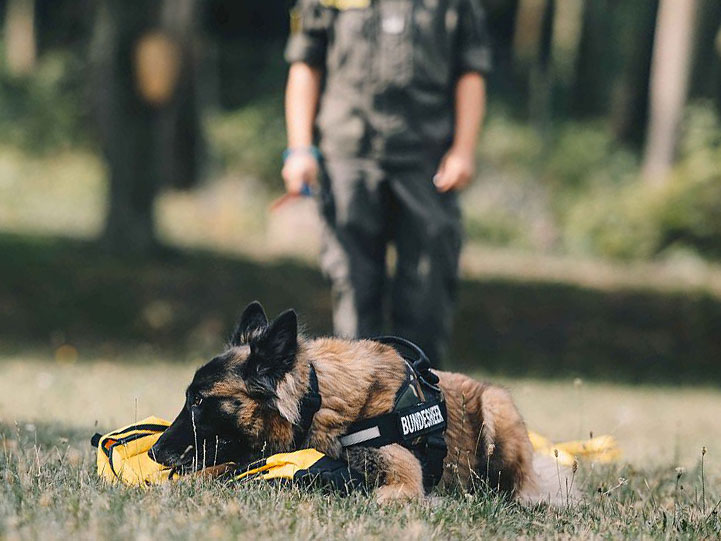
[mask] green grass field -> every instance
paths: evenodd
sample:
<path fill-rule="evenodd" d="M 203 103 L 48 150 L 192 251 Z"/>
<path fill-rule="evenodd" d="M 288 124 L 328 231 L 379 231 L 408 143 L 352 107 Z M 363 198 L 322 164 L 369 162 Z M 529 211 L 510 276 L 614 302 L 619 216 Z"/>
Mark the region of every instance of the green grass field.
<path fill-rule="evenodd" d="M 87 441 L 94 432 L 114 428 L 151 414 L 171 418 L 181 406 L 184 388 L 192 374 L 194 365 L 164 362 L 142 363 L 139 357 L 124 365 L 100 359 L 76 363 L 41 359 L 4 358 L 0 364 L 0 539 L 57 538 L 96 539 L 100 538 L 177 539 L 238 537 L 243 538 L 354 539 L 358 538 L 445 539 L 539 537 L 619 537 L 714 538 L 720 534 L 721 440 L 721 390 L 612 385 L 572 381 L 506 380 L 530 426 L 555 441 L 606 433 L 616 436 L 625 454 L 621 462 L 611 466 L 580 465 L 576 481 L 583 496 L 579 505 L 567 509 L 525 508 L 486 494 L 445 494 L 417 503 L 380 508 L 371 498 L 358 494 L 348 498 L 268 486 L 231 486 L 216 481 L 188 480 L 146 489 L 106 486 L 96 478 L 94 452 Z M 699 468 L 702 446 L 708 447 L 703 477 Z"/>

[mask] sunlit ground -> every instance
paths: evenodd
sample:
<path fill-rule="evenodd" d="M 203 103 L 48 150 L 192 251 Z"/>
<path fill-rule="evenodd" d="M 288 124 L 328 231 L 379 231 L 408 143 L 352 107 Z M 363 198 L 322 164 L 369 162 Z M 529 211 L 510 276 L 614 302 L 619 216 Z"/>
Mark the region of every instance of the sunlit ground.
<path fill-rule="evenodd" d="M 230 254 L 243 254 L 261 260 L 288 256 L 315 263 L 319 248 L 320 226 L 314 201 L 305 198 L 292 201 L 275 212 L 269 212 L 269 205 L 277 194 L 255 179 L 234 171 L 227 171 L 206 180 L 190 191 L 163 190 L 156 203 L 158 233 L 161 239 L 172 245 L 216 250 Z M 0 231 L 92 238 L 101 233 L 106 210 L 105 198 L 107 191 L 106 170 L 100 159 L 88 151 L 76 150 L 59 151 L 49 156 L 33 156 L 12 147 L 0 145 Z M 602 289 L 633 288 L 650 288 L 657 290 L 706 291 L 721 297 L 721 266 L 691 256 L 650 263 L 613 263 L 584 258 L 551 256 L 505 248 L 494 248 L 469 240 L 462 256 L 462 272 L 469 277 L 495 277 L 555 281 Z M 463 195 L 465 217 L 470 220 L 489 196 L 484 178 L 480 178 Z"/>

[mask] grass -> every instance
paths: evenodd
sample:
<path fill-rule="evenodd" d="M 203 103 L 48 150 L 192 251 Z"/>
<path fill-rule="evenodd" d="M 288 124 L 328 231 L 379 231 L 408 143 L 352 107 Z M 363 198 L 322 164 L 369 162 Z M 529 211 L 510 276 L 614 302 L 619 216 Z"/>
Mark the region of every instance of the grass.
<path fill-rule="evenodd" d="M 106 486 L 95 477 L 94 451 L 87 442 L 94 431 L 114 428 L 151 413 L 172 418 L 182 401 L 182 392 L 194 369 L 194 365 L 162 362 L 142 363 L 142 353 L 129 364 L 122 365 L 101 360 L 71 364 L 44 359 L 3 359 L 0 365 L 0 539 L 63 538 L 172 538 L 355 539 L 359 538 L 446 539 L 540 537 L 622 537 L 711 538 L 721 534 L 719 511 L 721 472 L 716 453 L 721 447 L 721 435 L 709 430 L 721 413 L 721 391 L 617 386 L 602 384 L 506 379 L 531 427 L 555 439 L 574 438 L 593 429 L 594 433 L 611 432 L 618 438 L 625 453 L 623 463 L 603 467 L 581 464 L 577 481 L 583 497 L 579 505 L 568 509 L 527 508 L 503 501 L 491 494 L 442 494 L 423 502 L 380 508 L 372 499 L 359 494 L 347 498 L 264 485 L 232 486 L 213 481 L 189 480 L 146 489 Z M 702 446 L 708 446 L 704 467 L 704 500 L 699 464 Z M 683 411 L 694 411 L 693 422 L 685 421 Z M 685 468 L 678 480 L 677 467 Z"/>
<path fill-rule="evenodd" d="M 243 304 L 257 297 L 274 313 L 291 305 L 299 309 L 311 335 L 330 331 L 330 294 L 315 264 L 317 226 L 307 201 L 267 218 L 268 191 L 260 184 L 228 174 L 189 193 L 165 192 L 157 202 L 159 235 L 175 249 L 161 257 L 134 260 L 109 255 L 91 240 L 103 225 L 104 172 L 97 157 L 69 150 L 39 158 L 0 146 L 0 363 L 0 540 L 36 538 L 318 538 L 464 539 L 486 537 L 717 538 L 721 532 L 719 501 L 721 497 L 721 432 L 713 429 L 721 416 L 721 391 L 712 385 L 721 381 L 719 326 L 721 319 L 721 268 L 696 260 L 677 266 L 651 263 L 620 265 L 470 247 L 466 252 L 452 357 L 456 368 L 489 374 L 510 387 L 530 427 L 556 441 L 609 433 L 618 438 L 624 452 L 623 462 L 606 468 L 582 464 L 576 481 L 584 498 L 572 509 L 523 508 L 487 494 L 447 494 L 419 503 L 383 508 L 361 495 L 344 498 L 261 485 L 241 487 L 191 479 L 146 490 L 105 486 L 97 480 L 88 437 L 153 413 L 170 419 L 180 407 L 183 389 L 195 366 L 218 347 Z M 708 447 L 701 470 L 701 448 Z"/>

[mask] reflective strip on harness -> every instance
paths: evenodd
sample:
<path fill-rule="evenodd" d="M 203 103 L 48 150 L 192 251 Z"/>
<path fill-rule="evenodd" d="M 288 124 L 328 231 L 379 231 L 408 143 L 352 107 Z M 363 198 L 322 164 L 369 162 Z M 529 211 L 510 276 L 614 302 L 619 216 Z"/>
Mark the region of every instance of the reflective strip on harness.
<path fill-rule="evenodd" d="M 407 444 L 420 437 L 433 432 L 441 432 L 446 429 L 445 403 L 437 401 L 429 401 L 412 407 L 406 408 L 359 422 L 353 424 L 346 435 L 340 438 L 341 444 L 346 447 L 362 444 L 368 446 L 379 447 L 393 443 Z"/>
<path fill-rule="evenodd" d="M 339 439 L 343 447 L 349 447 L 355 445 L 380 437 L 380 429 L 377 426 L 358 431 L 344 436 Z"/>

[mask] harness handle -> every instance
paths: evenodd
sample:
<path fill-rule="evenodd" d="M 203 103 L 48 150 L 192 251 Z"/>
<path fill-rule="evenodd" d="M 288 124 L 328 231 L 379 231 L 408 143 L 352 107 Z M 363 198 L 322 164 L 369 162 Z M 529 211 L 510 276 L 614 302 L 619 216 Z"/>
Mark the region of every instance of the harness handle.
<path fill-rule="evenodd" d="M 439 379 L 437 375 L 431 371 L 432 366 L 428 357 L 422 349 L 416 344 L 407 339 L 396 336 L 389 335 L 387 336 L 381 336 L 371 339 L 382 344 L 393 346 L 404 359 L 408 360 L 415 371 L 424 382 L 432 387 L 437 388 Z"/>

